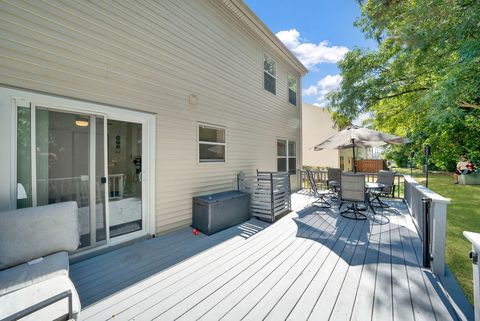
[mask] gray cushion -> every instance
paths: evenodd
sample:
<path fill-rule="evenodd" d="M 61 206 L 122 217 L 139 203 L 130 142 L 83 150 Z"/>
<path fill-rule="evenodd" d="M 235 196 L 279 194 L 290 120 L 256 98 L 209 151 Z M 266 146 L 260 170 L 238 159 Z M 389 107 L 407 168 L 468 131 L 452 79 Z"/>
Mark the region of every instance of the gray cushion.
<path fill-rule="evenodd" d="M 72 291 L 73 305 L 73 310 L 74 318 L 76 319 L 81 309 L 80 302 L 76 291 L 70 279 L 65 275 L 60 275 L 9 293 L 0 297 L 0 320 L 15 313 L 23 310 L 46 299 L 50 298 L 67 290 Z M 20 320 L 55 320 L 68 315 L 68 299 L 66 298 L 60 301 L 42 309 Z"/>
<path fill-rule="evenodd" d="M 17 290 L 43 281 L 59 275 L 64 275 L 68 276 L 69 263 L 68 252 L 60 252 L 44 257 L 40 262 L 33 264 L 25 263 L 0 271 L 0 296 L 4 295 Z"/>
<path fill-rule="evenodd" d="M 73 251 L 77 249 L 79 245 L 78 214 L 77 202 L 65 202 L 55 204 L 9 211 L 0 213 L 0 270 L 57 252 L 66 251 Z"/>

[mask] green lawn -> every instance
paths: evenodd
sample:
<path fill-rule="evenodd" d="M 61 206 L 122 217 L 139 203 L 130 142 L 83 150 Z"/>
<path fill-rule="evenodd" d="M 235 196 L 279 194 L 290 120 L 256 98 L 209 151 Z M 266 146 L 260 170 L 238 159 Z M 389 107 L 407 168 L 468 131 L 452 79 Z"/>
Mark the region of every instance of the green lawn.
<path fill-rule="evenodd" d="M 451 199 L 451 203 L 448 207 L 447 212 L 447 228 L 446 257 L 448 265 L 470 301 L 473 302 L 472 266 L 468 256 L 471 249 L 471 243 L 463 237 L 463 231 L 467 230 L 475 232 L 480 232 L 480 185 L 472 185 L 466 186 L 453 184 L 453 174 L 449 173 L 431 173 L 429 176 L 429 188 L 432 190 L 445 197 Z M 425 175 L 417 171 L 413 175 L 418 182 L 424 184 L 425 182 Z M 410 170 L 404 169 L 395 169 L 399 172 L 406 174 L 410 174 Z"/>

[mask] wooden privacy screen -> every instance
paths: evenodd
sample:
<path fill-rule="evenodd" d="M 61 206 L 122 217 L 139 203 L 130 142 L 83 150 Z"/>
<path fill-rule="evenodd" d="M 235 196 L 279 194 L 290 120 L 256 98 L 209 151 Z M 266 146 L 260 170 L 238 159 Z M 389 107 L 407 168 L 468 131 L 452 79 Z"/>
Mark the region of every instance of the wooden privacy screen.
<path fill-rule="evenodd" d="M 356 172 L 372 173 L 376 173 L 383 169 L 384 168 L 383 164 L 383 160 L 357 160 L 355 161 L 356 167 Z"/>

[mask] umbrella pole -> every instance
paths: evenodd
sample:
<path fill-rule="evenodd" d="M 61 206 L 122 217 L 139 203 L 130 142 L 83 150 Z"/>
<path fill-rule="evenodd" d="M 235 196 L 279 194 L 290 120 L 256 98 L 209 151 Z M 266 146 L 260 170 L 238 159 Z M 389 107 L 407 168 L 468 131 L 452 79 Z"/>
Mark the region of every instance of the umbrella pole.
<path fill-rule="evenodd" d="M 355 156 L 355 141 L 352 137 L 351 141 L 352 143 L 352 155 L 353 153 L 352 162 L 352 167 L 353 173 L 356 173 Z"/>

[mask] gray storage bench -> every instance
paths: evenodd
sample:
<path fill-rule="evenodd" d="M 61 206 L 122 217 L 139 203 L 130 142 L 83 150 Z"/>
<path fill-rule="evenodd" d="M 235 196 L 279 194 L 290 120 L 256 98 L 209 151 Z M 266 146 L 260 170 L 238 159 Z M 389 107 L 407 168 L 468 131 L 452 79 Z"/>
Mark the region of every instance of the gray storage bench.
<path fill-rule="evenodd" d="M 218 232 L 227 228 L 244 222 L 250 219 L 250 194 L 238 191 L 228 191 L 219 193 L 201 196 L 193 198 L 193 211 L 192 226 L 195 228 L 208 235 Z"/>

